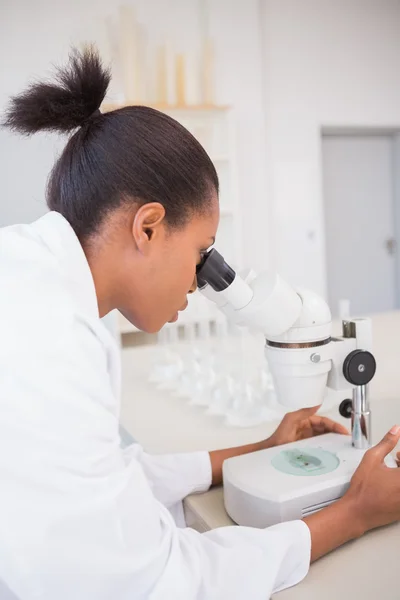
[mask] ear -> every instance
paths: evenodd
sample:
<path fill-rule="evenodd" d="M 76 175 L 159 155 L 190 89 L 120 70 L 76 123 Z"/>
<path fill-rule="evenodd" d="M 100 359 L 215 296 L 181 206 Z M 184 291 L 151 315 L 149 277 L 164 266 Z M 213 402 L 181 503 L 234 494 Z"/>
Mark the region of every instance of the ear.
<path fill-rule="evenodd" d="M 165 236 L 165 208 L 159 203 L 150 203 L 140 206 L 136 213 L 132 225 L 132 234 L 139 252 L 145 254 L 149 251 L 150 244 L 161 239 Z"/>

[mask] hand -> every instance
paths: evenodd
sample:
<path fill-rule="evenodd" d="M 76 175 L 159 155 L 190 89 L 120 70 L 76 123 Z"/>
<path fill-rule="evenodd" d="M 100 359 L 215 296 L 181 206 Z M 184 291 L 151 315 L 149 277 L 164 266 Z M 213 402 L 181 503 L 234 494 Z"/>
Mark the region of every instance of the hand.
<path fill-rule="evenodd" d="M 219 485 L 222 481 L 222 466 L 224 461 L 229 458 L 273 447 L 279 445 L 331 432 L 343 434 L 348 434 L 346 428 L 325 417 L 315 416 L 319 406 L 311 408 L 303 409 L 287 414 L 273 435 L 266 440 L 244 446 L 210 452 L 210 458 L 212 470 L 212 485 Z"/>
<path fill-rule="evenodd" d="M 304 519 L 311 532 L 311 560 L 313 561 L 345 543 L 361 536 L 368 530 L 385 525 L 400 519 L 400 471 L 395 468 L 389 468 L 384 463 L 385 457 L 394 449 L 400 438 L 400 427 L 396 426 L 389 432 L 379 444 L 366 452 L 358 468 L 354 474 L 348 490 L 343 497 L 329 506 Z"/>
<path fill-rule="evenodd" d="M 366 452 L 362 461 L 352 478 L 349 489 L 343 498 L 353 506 L 353 514 L 360 524 L 361 530 L 365 531 L 391 523 L 400 519 L 400 471 L 394 468 L 387 467 L 384 462 L 384 458 L 394 449 L 400 438 L 400 426 L 395 426 L 385 436 L 381 442 Z M 400 461 L 400 452 L 397 457 Z"/>
<path fill-rule="evenodd" d="M 287 413 L 274 433 L 265 443 L 268 447 L 281 445 L 309 438 L 327 433 L 349 434 L 348 430 L 343 426 L 325 417 L 315 415 L 320 406 L 315 407 L 301 409 L 295 412 Z"/>

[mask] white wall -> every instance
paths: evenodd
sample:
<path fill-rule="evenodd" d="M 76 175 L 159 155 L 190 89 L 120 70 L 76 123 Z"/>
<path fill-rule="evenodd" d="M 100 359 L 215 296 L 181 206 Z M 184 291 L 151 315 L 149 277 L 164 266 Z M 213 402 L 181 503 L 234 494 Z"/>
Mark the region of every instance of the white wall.
<path fill-rule="evenodd" d="M 243 217 L 245 261 L 257 268 L 273 266 L 293 282 L 326 293 L 326 285 L 320 138 L 321 126 L 400 126 L 400 1 L 396 0 L 210 0 L 210 27 L 217 46 L 216 93 L 218 102 L 234 105 L 237 114 L 238 180 Z M 115 11 L 120 2 L 116 0 L 0 0 L 0 57 L 2 62 L 0 84 L 0 110 L 10 94 L 18 92 L 32 76 L 47 73 L 50 63 L 64 59 L 70 44 L 84 39 L 96 41 L 107 56 L 105 17 Z M 27 141 L 0 130 L 0 225 L 32 219 L 44 212 L 44 185 L 58 142 L 51 136 L 39 136 Z M 130 0 L 138 9 L 138 15 L 150 28 L 155 39 L 168 29 L 186 50 L 196 37 L 196 0 Z"/>
<path fill-rule="evenodd" d="M 225 0 L 210 0 L 210 29 L 216 44 L 216 102 L 234 106 L 237 118 L 238 164 L 238 183 L 244 210 L 245 260 L 259 269 L 268 258 L 268 242 L 263 221 L 253 217 L 262 211 L 265 200 L 263 146 L 264 142 L 262 97 L 261 92 L 261 60 L 258 0 L 235 1 Z M 84 40 L 96 42 L 107 60 L 109 53 L 107 45 L 106 17 L 116 13 L 118 6 L 128 0 L 0 0 L 0 56 L 3 62 L 0 81 L 0 109 L 3 109 L 9 96 L 21 90 L 31 78 L 49 73 L 50 64 L 64 61 L 70 45 Z M 27 141 L 2 130 L 0 134 L 0 170 L 1 182 L 0 205 L 0 226 L 19 221 L 30 221 L 45 212 L 44 188 L 47 175 L 53 162 L 55 149 L 62 147 L 62 142 L 57 142 L 53 136 L 35 136 Z M 197 37 L 197 0 L 130 0 L 137 10 L 137 16 L 148 28 L 153 39 L 162 39 L 166 31 L 185 50 L 190 49 Z"/>
<path fill-rule="evenodd" d="M 326 287 L 320 131 L 322 126 L 343 126 L 400 127 L 400 2 L 395 0 L 261 0 L 263 8 L 267 150 L 265 161 L 268 194 L 274 227 L 274 261 L 278 270 L 292 281 L 325 293 Z"/>

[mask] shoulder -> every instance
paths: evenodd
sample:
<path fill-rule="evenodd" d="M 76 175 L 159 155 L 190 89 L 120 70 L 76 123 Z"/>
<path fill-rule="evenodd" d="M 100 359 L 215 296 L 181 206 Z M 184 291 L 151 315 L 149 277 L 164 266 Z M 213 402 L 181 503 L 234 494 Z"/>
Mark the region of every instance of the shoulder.
<path fill-rule="evenodd" d="M 46 240 L 39 236 L 35 227 L 28 225 L 18 225 L 0 229 L 0 277 L 1 287 L 4 292 L 0 294 L 0 327 L 2 338 L 8 340 L 8 353 L 13 346 L 20 351 L 28 347 L 28 351 L 38 350 L 42 347 L 55 348 L 66 344 L 99 343 L 103 326 L 96 314 L 91 314 L 86 305 L 82 306 L 78 293 L 79 281 L 73 281 L 70 274 L 75 264 L 66 265 L 53 250 L 46 245 Z"/>

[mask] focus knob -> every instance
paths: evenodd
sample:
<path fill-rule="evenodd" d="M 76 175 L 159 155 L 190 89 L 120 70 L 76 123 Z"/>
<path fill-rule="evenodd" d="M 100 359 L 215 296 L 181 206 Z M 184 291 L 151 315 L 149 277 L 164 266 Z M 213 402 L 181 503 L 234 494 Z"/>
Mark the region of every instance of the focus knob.
<path fill-rule="evenodd" d="M 350 353 L 346 358 L 343 364 L 343 373 L 346 380 L 351 384 L 357 386 L 362 386 L 368 384 L 374 376 L 376 371 L 376 362 L 374 357 L 370 352 L 358 349 Z"/>

